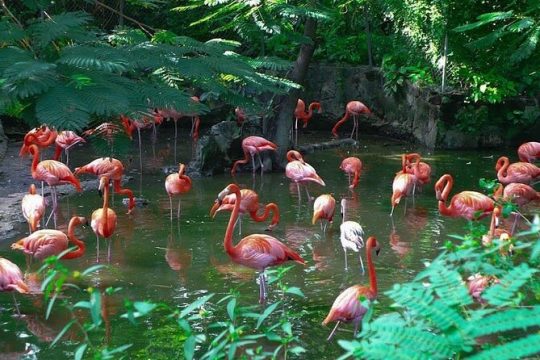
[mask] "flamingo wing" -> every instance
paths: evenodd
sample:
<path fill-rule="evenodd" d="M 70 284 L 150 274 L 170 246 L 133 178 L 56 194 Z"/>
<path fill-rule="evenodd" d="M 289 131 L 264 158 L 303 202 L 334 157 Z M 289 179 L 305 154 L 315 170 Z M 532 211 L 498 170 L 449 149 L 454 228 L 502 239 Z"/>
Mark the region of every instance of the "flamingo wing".
<path fill-rule="evenodd" d="M 233 260 L 252 268 L 262 270 L 269 266 L 278 265 L 286 261 L 291 260 L 304 264 L 305 262 L 299 255 L 275 238 L 271 236 L 263 234 L 254 234 L 245 237 L 240 241 L 236 247 L 240 250 L 239 256 L 234 257 Z"/>
<path fill-rule="evenodd" d="M 53 255 L 57 255 L 68 248 L 68 239 L 67 235 L 60 231 L 51 229 L 45 229 L 43 230 L 39 230 L 33 233 L 29 236 L 20 240 L 16 243 L 12 245 L 12 248 L 18 248 L 21 249 L 26 253 L 31 255 L 35 258 L 40 260 Z M 16 245 L 16 244 L 23 245 L 18 247 Z"/>
<path fill-rule="evenodd" d="M 490 198 L 483 194 L 472 191 L 464 191 L 455 195 L 454 196 L 451 201 L 451 206 L 455 216 L 461 216 L 472 220 L 480 211 L 480 217 L 486 216 L 493 211 L 494 203 Z"/>
<path fill-rule="evenodd" d="M 368 309 L 361 304 L 362 297 L 371 300 L 374 298 L 369 289 L 364 286 L 354 285 L 344 290 L 335 300 L 328 315 L 324 320 L 323 325 L 327 324 L 334 321 L 351 322 L 362 318 Z"/>

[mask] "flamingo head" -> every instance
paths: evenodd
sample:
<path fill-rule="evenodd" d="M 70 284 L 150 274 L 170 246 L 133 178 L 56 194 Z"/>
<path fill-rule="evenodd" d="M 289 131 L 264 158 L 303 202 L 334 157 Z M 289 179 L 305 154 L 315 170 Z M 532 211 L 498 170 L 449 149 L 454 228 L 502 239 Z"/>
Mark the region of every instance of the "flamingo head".
<path fill-rule="evenodd" d="M 220 201 L 216 199 L 211 209 L 210 208 L 210 213 L 209 215 L 213 218 L 214 218 L 221 204 L 221 202 Z"/>
<path fill-rule="evenodd" d="M 508 163 L 509 161 L 508 157 L 502 156 L 497 160 L 495 168 L 496 171 L 498 171 L 506 164 L 504 163 Z"/>
<path fill-rule="evenodd" d="M 368 250 L 369 251 L 371 249 L 375 249 L 376 255 L 378 256 L 380 252 L 380 245 L 375 236 L 370 236 L 366 242 L 366 247 Z"/>
<path fill-rule="evenodd" d="M 109 178 L 106 176 L 102 176 L 100 179 L 98 190 L 99 196 L 102 197 L 103 189 L 107 186 L 109 185 Z"/>
<path fill-rule="evenodd" d="M 287 152 L 287 159 L 289 162 L 294 161 L 296 160 L 302 162 L 300 163 L 305 164 L 305 160 L 304 162 L 302 155 L 297 151 L 295 150 L 291 150 Z"/>
<path fill-rule="evenodd" d="M 227 195 L 234 193 L 240 193 L 240 188 L 235 184 L 229 184 L 228 186 L 219 193 L 217 198 L 216 201 L 217 204 L 220 205 L 224 202 L 223 201 Z"/>

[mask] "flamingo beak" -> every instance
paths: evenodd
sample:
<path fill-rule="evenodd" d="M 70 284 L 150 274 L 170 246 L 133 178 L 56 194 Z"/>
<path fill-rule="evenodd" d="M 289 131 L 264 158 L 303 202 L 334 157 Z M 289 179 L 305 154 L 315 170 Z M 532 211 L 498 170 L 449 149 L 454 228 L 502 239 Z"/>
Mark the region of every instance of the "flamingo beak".
<path fill-rule="evenodd" d="M 210 213 L 209 215 L 213 218 L 214 218 L 216 214 L 221 203 L 221 201 L 217 200 L 216 200 L 210 211 Z"/>
<path fill-rule="evenodd" d="M 318 220 L 320 219 L 322 214 L 321 213 L 320 211 L 315 211 L 312 218 L 312 224 L 314 225 L 317 221 Z"/>

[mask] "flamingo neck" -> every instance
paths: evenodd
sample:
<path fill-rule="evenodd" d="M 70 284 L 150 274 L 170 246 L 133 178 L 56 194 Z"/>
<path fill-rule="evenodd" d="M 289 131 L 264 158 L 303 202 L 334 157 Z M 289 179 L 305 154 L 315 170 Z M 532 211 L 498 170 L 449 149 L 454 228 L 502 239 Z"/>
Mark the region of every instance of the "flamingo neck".
<path fill-rule="evenodd" d="M 262 222 L 266 220 L 269 216 L 271 211 L 273 215 L 272 219 L 270 227 L 271 226 L 272 227 L 276 226 L 279 221 L 280 215 L 278 206 L 274 203 L 270 203 L 265 206 L 264 213 L 260 215 L 258 215 L 256 211 L 254 211 L 250 214 L 253 220 L 257 222 Z"/>
<path fill-rule="evenodd" d="M 70 252 L 66 254 L 61 258 L 65 259 L 71 259 L 80 257 L 84 255 L 86 248 L 85 243 L 79 239 L 75 235 L 75 227 L 79 225 L 82 222 L 78 218 L 74 217 L 70 222 L 68 228 L 68 240 L 78 246 L 78 249 Z"/>
<path fill-rule="evenodd" d="M 341 125 L 342 124 L 348 119 L 351 114 L 349 111 L 350 110 L 346 110 L 344 117 L 337 122 L 334 126 L 332 130 L 332 133 L 335 135 L 337 135 L 337 130 Z"/>
<path fill-rule="evenodd" d="M 236 167 L 240 164 L 247 164 L 249 161 L 249 152 L 244 150 L 244 159 L 237 160 L 233 165 L 233 168 L 231 169 L 231 173 L 234 174 L 236 170 Z"/>
<path fill-rule="evenodd" d="M 366 257 L 367 257 L 369 282 L 370 282 L 370 290 L 376 297 L 378 291 L 376 275 L 374 265 L 372 259 L 372 243 L 370 242 L 366 248 L 367 252 Z"/>
<path fill-rule="evenodd" d="M 31 145 L 31 147 L 33 150 L 33 158 L 31 166 L 31 170 L 32 176 L 33 177 L 35 178 L 36 170 L 37 170 L 37 166 L 39 162 L 39 150 L 37 146 L 35 145 Z"/>
<path fill-rule="evenodd" d="M 507 169 L 509 166 L 509 159 L 505 157 L 501 157 L 502 166 L 501 167 L 498 171 L 497 176 L 504 179 L 507 177 Z"/>
<path fill-rule="evenodd" d="M 62 147 L 60 147 L 57 143 L 56 145 L 55 152 L 53 156 L 53 160 L 59 161 L 60 157 L 62 151 Z"/>
<path fill-rule="evenodd" d="M 444 185 L 443 190 L 441 194 L 441 199 L 445 202 L 447 201 L 448 197 L 453 186 L 453 178 L 450 176 L 446 176 Z"/>
<path fill-rule="evenodd" d="M 407 160 L 407 156 L 406 154 L 402 154 L 402 172 L 405 173 L 406 171 Z"/>
<path fill-rule="evenodd" d="M 236 189 L 234 193 L 236 197 L 233 210 L 231 214 L 224 238 L 224 247 L 227 253 L 232 257 L 236 253 L 236 249 L 232 243 L 232 237 L 234 229 L 234 226 L 238 218 L 240 209 L 241 197 L 240 190 Z"/>
<path fill-rule="evenodd" d="M 355 170 L 354 172 L 354 176 L 352 184 L 354 188 L 355 187 L 358 185 L 359 179 L 359 171 Z"/>

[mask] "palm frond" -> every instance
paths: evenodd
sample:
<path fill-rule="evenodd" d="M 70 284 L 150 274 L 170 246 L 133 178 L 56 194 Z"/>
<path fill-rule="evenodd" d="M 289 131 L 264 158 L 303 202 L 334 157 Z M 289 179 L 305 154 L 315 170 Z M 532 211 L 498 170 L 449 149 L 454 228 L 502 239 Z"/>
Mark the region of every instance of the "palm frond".
<path fill-rule="evenodd" d="M 5 69 L 3 74 L 5 81 L 2 87 L 8 95 L 14 98 L 22 99 L 45 92 L 47 90 L 56 84 L 58 80 L 58 75 L 56 71 L 56 65 L 54 64 L 34 60 L 30 61 L 17 62 Z"/>
<path fill-rule="evenodd" d="M 13 45 L 27 36 L 26 32 L 18 26 L 10 21 L 2 20 L 0 23 L 0 43 L 4 43 L 8 45 Z"/>
<path fill-rule="evenodd" d="M 34 59 L 31 53 L 23 49 L 16 47 L 8 46 L 10 47 L 0 48 L 0 75 L 9 67 L 16 63 L 21 62 L 29 62 L 34 60 Z"/>
<path fill-rule="evenodd" d="M 85 27 L 92 19 L 90 15 L 84 12 L 79 11 L 75 12 L 69 12 L 57 15 L 51 17 L 35 23 L 30 26 L 29 30 L 33 38 L 36 45 L 41 48 L 48 46 L 51 42 L 62 38 L 73 39 L 91 39 L 92 35 L 88 33 L 87 29 Z"/>
<path fill-rule="evenodd" d="M 114 73 L 121 73 L 129 70 L 130 69 L 128 61 L 123 56 L 122 52 L 114 48 L 103 46 L 96 47 L 83 45 L 81 46 L 71 46 L 64 48 L 57 62 L 79 68 Z"/>
<path fill-rule="evenodd" d="M 60 130 L 67 130 L 80 131 L 88 126 L 90 115 L 87 105 L 84 98 L 76 89 L 68 87 L 62 84 L 59 84 L 38 98 L 36 102 L 36 113 L 38 120 L 42 123 L 46 123 Z"/>

